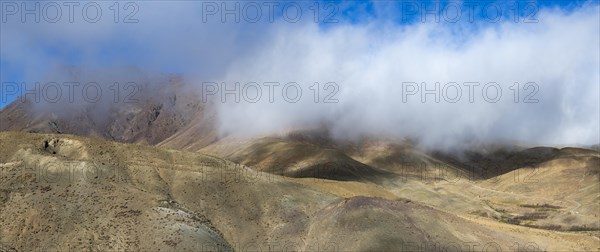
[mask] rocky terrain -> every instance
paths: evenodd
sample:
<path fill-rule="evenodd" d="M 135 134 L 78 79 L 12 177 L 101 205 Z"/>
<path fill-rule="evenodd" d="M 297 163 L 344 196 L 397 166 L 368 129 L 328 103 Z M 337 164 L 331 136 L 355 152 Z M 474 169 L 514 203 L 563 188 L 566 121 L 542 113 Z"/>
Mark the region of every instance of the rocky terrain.
<path fill-rule="evenodd" d="M 409 140 L 372 137 L 351 141 L 330 138 L 326 130 L 291 130 L 285 133 L 253 137 L 218 134 L 214 115 L 209 104 L 200 102 L 195 93 L 185 88 L 181 79 L 171 76 L 164 86 L 151 86 L 140 94 L 138 102 L 105 106 L 98 104 L 61 107 L 55 111 L 39 110 L 40 105 L 28 100 L 17 100 L 0 111 L 0 251 L 290 251 L 491 251 L 600 251 L 600 152 L 596 149 L 511 146 L 482 146 L 454 153 L 420 149 Z M 99 110 L 107 113 L 101 118 L 94 116 Z"/>
<path fill-rule="evenodd" d="M 335 178 L 332 171 L 327 178 L 303 176 L 280 176 L 282 168 L 272 172 L 259 166 L 248 166 L 198 152 L 183 151 L 136 144 L 125 144 L 64 134 L 42 134 L 19 132 L 0 132 L 1 197 L 0 202 L 0 244 L 3 251 L 103 250 L 184 251 L 238 251 L 261 250 L 342 251 L 419 250 L 434 251 L 441 249 L 483 251 L 494 248 L 536 251 L 598 250 L 598 152 L 578 149 L 561 149 L 549 160 L 537 166 L 537 182 L 515 182 L 516 172 L 528 173 L 530 168 L 519 168 L 494 178 L 474 181 L 465 179 L 443 180 L 419 178 L 401 175 L 391 166 L 380 166 L 377 174 L 365 179 L 363 171 Z M 352 158 L 338 153 L 327 157 L 345 167 Z M 313 152 L 307 152 L 303 158 L 318 160 Z M 387 177 L 379 183 L 373 177 Z"/>

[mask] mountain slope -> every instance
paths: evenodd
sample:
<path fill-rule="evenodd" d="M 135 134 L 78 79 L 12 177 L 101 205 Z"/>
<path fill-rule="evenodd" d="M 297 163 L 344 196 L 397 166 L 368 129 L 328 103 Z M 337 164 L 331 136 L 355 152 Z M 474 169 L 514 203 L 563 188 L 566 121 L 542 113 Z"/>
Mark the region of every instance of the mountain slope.
<path fill-rule="evenodd" d="M 522 247 L 531 243 L 543 250 L 597 250 L 598 239 L 586 234 L 558 233 L 499 223 L 491 223 L 483 219 L 453 214 L 403 199 L 392 200 L 366 196 L 344 198 L 277 175 L 255 171 L 231 162 L 197 153 L 162 149 L 148 146 L 123 144 L 67 135 L 54 135 L 13 132 L 0 133 L 1 194 L 0 207 L 0 245 L 5 250 L 61 249 L 86 250 L 164 250 L 168 251 L 220 249 L 224 251 L 254 248 L 266 250 L 275 245 L 289 249 L 331 251 L 390 249 L 417 244 L 421 246 L 459 246 L 464 249 L 471 244 L 498 244 L 504 250 L 517 243 Z M 339 181 L 335 183 L 359 183 Z"/>
<path fill-rule="evenodd" d="M 257 170 L 290 177 L 306 177 L 339 180 L 369 181 L 376 182 L 394 177 L 393 173 L 363 164 L 351 158 L 341 151 L 331 147 L 280 137 L 263 137 L 265 138 L 240 140 L 235 138 L 224 138 L 200 150 L 200 152 L 212 155 L 245 165 L 250 166 Z"/>
<path fill-rule="evenodd" d="M 122 142 L 135 143 L 157 144 L 195 122 L 202 121 L 206 113 L 204 104 L 200 102 L 196 93 L 184 83 L 180 77 L 174 76 L 162 76 L 158 79 L 137 84 L 131 96 L 114 101 L 113 97 L 103 98 L 96 102 L 87 102 L 80 99 L 69 101 L 66 97 L 55 103 L 41 99 L 36 103 L 32 97 L 19 98 L 0 111 L 0 131 L 19 131 L 49 133 L 61 133 L 95 137 Z M 103 91 L 109 95 L 108 89 Z"/>

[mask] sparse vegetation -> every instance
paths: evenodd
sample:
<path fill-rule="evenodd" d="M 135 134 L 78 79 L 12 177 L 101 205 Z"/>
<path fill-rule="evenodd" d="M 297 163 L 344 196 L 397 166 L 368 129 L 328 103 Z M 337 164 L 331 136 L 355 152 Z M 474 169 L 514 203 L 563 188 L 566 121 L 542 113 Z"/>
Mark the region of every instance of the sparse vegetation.
<path fill-rule="evenodd" d="M 521 204 L 519 205 L 520 207 L 533 208 L 543 211 L 559 209 L 563 208 L 562 207 L 549 204 L 545 203 L 544 204 L 540 204 L 536 203 L 537 204 Z"/>
<path fill-rule="evenodd" d="M 544 219 L 548 217 L 548 214 L 547 214 L 543 212 L 529 212 L 515 217 L 513 218 L 516 220 L 522 221 L 529 220 L 535 220 Z"/>
<path fill-rule="evenodd" d="M 593 227 L 585 225 L 580 225 L 582 226 L 576 225 L 578 226 L 573 226 L 568 229 L 570 231 L 600 231 L 600 228 L 596 227 Z"/>
<path fill-rule="evenodd" d="M 527 224 L 523 224 L 523 226 L 534 228 L 549 230 L 554 230 L 556 231 L 561 230 L 562 226 L 560 225 L 541 225 Z"/>

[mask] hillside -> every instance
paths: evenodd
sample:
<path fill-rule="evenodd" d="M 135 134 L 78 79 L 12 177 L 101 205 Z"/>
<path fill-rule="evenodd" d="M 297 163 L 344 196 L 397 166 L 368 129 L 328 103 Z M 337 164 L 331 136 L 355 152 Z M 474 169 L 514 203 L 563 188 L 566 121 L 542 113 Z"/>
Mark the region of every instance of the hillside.
<path fill-rule="evenodd" d="M 0 111 L 0 150 L 2 221 L 0 244 L 5 251 L 38 249 L 111 250 L 243 250 L 257 245 L 262 251 L 272 246 L 287 246 L 305 250 L 367 251 L 417 247 L 422 250 L 449 249 L 458 244 L 460 250 L 468 250 L 469 244 L 497 246 L 508 251 L 516 244 L 523 250 L 600 250 L 600 153 L 594 149 L 512 146 L 502 145 L 480 146 L 451 153 L 421 149 L 410 141 L 372 136 L 355 140 L 333 139 L 325 129 L 309 130 L 296 129 L 283 133 L 253 137 L 218 134 L 218 121 L 209 104 L 202 103 L 178 78 L 172 78 L 163 86 L 156 86 L 140 96 L 140 102 L 129 104 L 68 106 L 68 113 L 40 108 L 30 101 L 16 101 Z M 107 109 L 107 119 L 94 116 L 98 109 Z"/>
<path fill-rule="evenodd" d="M 36 102 L 33 96 L 18 98 L 0 111 L 0 131 L 18 131 L 48 133 L 70 134 L 95 137 L 120 142 L 132 143 L 157 144 L 183 130 L 203 122 L 212 121 L 203 119 L 211 117 L 211 113 L 206 110 L 205 104 L 200 101 L 195 91 L 189 88 L 179 76 L 162 76 L 161 79 L 150 82 L 137 83 L 137 88 L 132 90 L 131 97 L 122 97 L 116 102 L 109 98 L 104 98 L 96 102 L 88 102 L 76 100 L 72 102 L 65 98 L 54 103 L 41 99 Z M 106 95 L 110 95 L 109 87 L 102 86 Z M 212 134 L 208 131 L 206 135 Z"/>
<path fill-rule="evenodd" d="M 458 246 L 463 250 L 472 244 L 499 246 L 504 250 L 518 243 L 520 247 L 535 246 L 541 250 L 598 250 L 598 238 L 586 232 L 560 232 L 537 229 L 498 222 L 485 218 L 452 212 L 403 197 L 389 189 L 394 196 L 383 198 L 374 195 L 367 190 L 357 191 L 357 195 L 347 196 L 335 192 L 335 188 L 362 182 L 328 180 L 309 178 L 288 178 L 249 169 L 245 166 L 198 153 L 119 143 L 68 135 L 38 134 L 15 132 L 0 133 L 1 190 L 2 188 L 0 243 L 4 250 L 62 249 L 69 248 L 76 250 L 195 250 L 213 248 L 241 250 L 255 245 L 262 251 L 274 245 L 302 250 L 340 251 L 355 250 L 371 251 L 418 245 L 423 248 Z"/>

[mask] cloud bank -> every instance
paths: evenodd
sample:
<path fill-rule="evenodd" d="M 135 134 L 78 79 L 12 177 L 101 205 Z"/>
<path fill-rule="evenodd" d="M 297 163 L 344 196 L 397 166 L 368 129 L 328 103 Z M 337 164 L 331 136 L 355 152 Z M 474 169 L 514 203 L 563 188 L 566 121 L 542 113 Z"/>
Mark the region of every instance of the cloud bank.
<path fill-rule="evenodd" d="M 6 22 L 2 27 L 2 65 L 24 70 L 24 80 L 31 82 L 49 75 L 47 70 L 57 65 L 73 65 L 83 68 L 131 65 L 151 71 L 170 71 L 185 74 L 193 86 L 211 94 L 206 96 L 215 102 L 220 134 L 260 135 L 295 129 L 326 126 L 335 138 L 353 139 L 365 135 L 374 135 L 415 139 L 424 147 L 445 149 L 480 143 L 513 143 L 531 145 L 555 145 L 596 144 L 600 142 L 600 39 L 599 8 L 597 4 L 587 4 L 569 11 L 556 8 L 541 9 L 537 15 L 537 23 L 502 21 L 484 25 L 466 23 L 428 22 L 399 23 L 390 21 L 389 15 L 370 16 L 361 22 L 351 22 L 340 16 L 338 24 L 324 25 L 307 18 L 292 24 L 279 16 L 274 21 L 240 22 L 203 21 L 202 7 L 195 3 L 166 4 L 161 2 L 140 3 L 137 24 L 114 23 L 111 16 L 96 23 L 63 21 L 55 23 Z"/>

